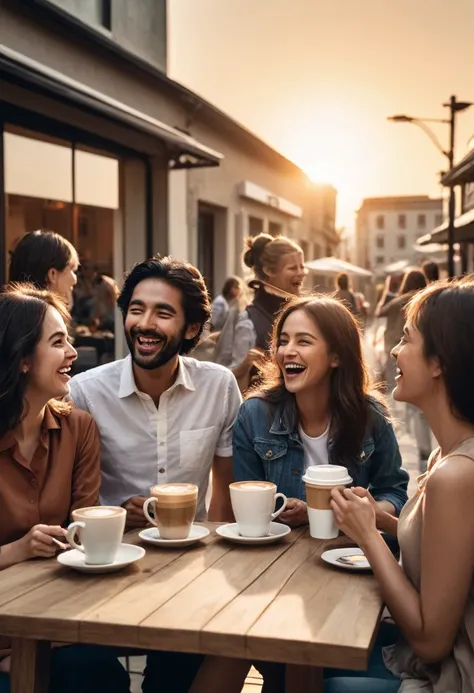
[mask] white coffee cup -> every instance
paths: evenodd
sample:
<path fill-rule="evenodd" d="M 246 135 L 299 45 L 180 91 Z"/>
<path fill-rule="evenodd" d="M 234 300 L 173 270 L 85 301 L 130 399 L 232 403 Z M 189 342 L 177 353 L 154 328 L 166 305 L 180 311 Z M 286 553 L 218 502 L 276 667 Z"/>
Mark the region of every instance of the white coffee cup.
<path fill-rule="evenodd" d="M 72 515 L 73 521 L 67 529 L 67 540 L 71 546 L 85 554 L 85 563 L 89 565 L 103 565 L 112 564 L 115 560 L 117 552 L 121 544 L 126 520 L 126 511 L 123 507 L 109 506 L 97 506 L 73 510 Z M 81 544 L 76 543 L 75 537 L 79 533 Z"/>
<path fill-rule="evenodd" d="M 310 534 L 313 538 L 322 539 L 337 538 L 339 531 L 335 523 L 334 514 L 330 504 L 332 489 L 339 487 L 343 488 L 352 482 L 346 466 L 330 465 L 323 465 L 309 466 L 303 479 L 306 485 L 306 497 Z"/>
<path fill-rule="evenodd" d="M 239 532 L 244 537 L 262 537 L 269 535 L 270 523 L 283 512 L 287 503 L 287 497 L 282 493 L 277 493 L 275 484 L 264 481 L 248 481 L 246 482 L 237 482 L 230 484 L 230 494 L 232 507 Z M 275 513 L 275 504 L 278 497 L 283 498 L 283 505 Z"/>

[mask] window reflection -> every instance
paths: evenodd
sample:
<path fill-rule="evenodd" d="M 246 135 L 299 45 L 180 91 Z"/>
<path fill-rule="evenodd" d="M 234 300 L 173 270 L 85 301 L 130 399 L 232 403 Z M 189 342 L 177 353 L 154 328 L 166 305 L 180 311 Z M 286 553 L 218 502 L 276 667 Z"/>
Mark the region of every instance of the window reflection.
<path fill-rule="evenodd" d="M 8 125 L 4 134 L 5 199 L 6 203 L 6 265 L 16 244 L 25 233 L 39 229 L 50 229 L 64 236 L 76 247 L 81 265 L 74 295 L 73 317 L 75 325 L 76 346 L 82 349 L 78 363 L 82 371 L 81 358 L 87 368 L 114 357 L 114 319 L 117 285 L 113 278 L 116 211 L 119 207 L 119 160 L 109 155 L 80 146 L 75 149 L 71 143 Z"/>

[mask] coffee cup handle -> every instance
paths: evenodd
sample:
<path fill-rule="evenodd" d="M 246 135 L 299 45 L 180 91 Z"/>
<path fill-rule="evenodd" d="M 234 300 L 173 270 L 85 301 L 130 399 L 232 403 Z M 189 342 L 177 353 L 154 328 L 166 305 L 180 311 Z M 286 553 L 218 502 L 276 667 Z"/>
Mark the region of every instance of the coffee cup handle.
<path fill-rule="evenodd" d="M 75 521 L 68 526 L 66 538 L 71 547 L 83 553 L 86 551 L 83 546 L 76 543 L 75 538 L 78 529 L 80 528 L 85 529 L 85 523 L 80 521 Z"/>
<path fill-rule="evenodd" d="M 156 519 L 150 515 L 148 511 L 148 507 L 151 503 L 156 501 L 156 497 L 150 497 L 144 502 L 143 509 L 144 514 L 148 521 L 152 524 L 156 526 Z"/>
<path fill-rule="evenodd" d="M 284 494 L 279 492 L 275 494 L 274 499 L 274 504 L 276 501 L 278 497 L 279 499 L 279 497 L 283 499 L 283 504 L 279 510 L 275 512 L 271 515 L 272 520 L 276 519 L 285 509 L 287 504 L 287 498 Z"/>

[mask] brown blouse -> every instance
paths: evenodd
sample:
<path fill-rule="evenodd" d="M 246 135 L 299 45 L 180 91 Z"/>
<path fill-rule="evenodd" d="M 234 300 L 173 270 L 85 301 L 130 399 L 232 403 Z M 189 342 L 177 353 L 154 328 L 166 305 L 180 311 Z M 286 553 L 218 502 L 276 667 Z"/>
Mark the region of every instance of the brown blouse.
<path fill-rule="evenodd" d="M 76 508 L 96 505 L 98 501 L 100 481 L 100 440 L 95 422 L 87 412 L 74 408 L 69 415 L 57 414 L 47 404 L 39 444 L 30 463 L 25 460 L 19 450 L 17 441 L 12 433 L 7 433 L 0 441 L 0 547 L 22 538 L 36 523 L 67 526 L 71 511 Z M 8 642 L 0 636 L 0 659 L 7 654 Z"/>

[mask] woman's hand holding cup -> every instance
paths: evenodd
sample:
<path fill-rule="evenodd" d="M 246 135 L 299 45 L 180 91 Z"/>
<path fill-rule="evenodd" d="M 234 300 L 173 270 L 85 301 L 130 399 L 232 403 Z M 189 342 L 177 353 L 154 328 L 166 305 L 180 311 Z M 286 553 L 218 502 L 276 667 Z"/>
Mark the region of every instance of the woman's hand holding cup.
<path fill-rule="evenodd" d="M 335 488 L 331 491 L 331 499 L 330 504 L 334 514 L 336 524 L 338 528 L 354 541 L 363 549 L 364 547 L 377 532 L 376 521 L 376 512 L 374 508 L 375 500 L 371 501 L 367 496 L 361 497 L 351 489 L 347 488 L 343 489 Z"/>
<path fill-rule="evenodd" d="M 59 526 L 51 526 L 43 524 L 37 524 L 31 528 L 29 532 L 21 539 L 24 558 L 26 560 L 37 557 L 41 557 L 46 558 L 54 556 L 58 550 L 58 546 L 53 540 L 54 537 L 60 540 L 65 538 L 67 534 L 66 530 Z"/>

